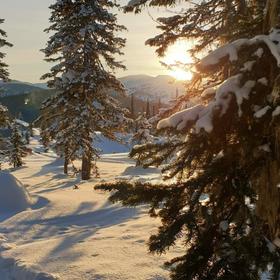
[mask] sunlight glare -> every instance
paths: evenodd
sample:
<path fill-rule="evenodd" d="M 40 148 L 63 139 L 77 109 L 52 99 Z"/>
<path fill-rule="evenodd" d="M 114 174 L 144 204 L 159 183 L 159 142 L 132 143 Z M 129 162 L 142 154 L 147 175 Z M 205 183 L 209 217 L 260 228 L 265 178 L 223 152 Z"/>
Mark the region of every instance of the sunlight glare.
<path fill-rule="evenodd" d="M 181 40 L 180 40 L 170 47 L 169 47 L 163 60 L 164 64 L 170 65 L 171 69 L 169 70 L 169 74 L 175 78 L 177 80 L 191 80 L 193 75 L 192 74 L 190 70 L 185 69 L 185 67 L 180 67 L 180 65 L 174 66 L 171 65 L 180 64 L 188 64 L 192 63 L 192 59 L 188 51 L 191 47 L 189 42 Z"/>
<path fill-rule="evenodd" d="M 188 79 L 188 81 L 192 79 L 193 75 L 190 71 L 188 71 L 178 68 L 170 70 L 170 72 L 169 72 L 171 76 L 175 78 L 177 80 L 183 81 L 187 81 Z"/>

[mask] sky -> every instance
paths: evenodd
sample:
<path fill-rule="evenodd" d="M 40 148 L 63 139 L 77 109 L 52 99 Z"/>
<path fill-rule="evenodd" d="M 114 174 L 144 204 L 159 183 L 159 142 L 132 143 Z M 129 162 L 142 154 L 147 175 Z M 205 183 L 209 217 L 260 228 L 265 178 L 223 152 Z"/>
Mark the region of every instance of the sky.
<path fill-rule="evenodd" d="M 49 70 L 50 66 L 44 59 L 44 55 L 39 50 L 44 48 L 49 36 L 42 31 L 49 26 L 48 19 L 50 15 L 49 5 L 55 0 L 0 0 L 1 10 L 0 18 L 5 18 L 5 23 L 0 27 L 7 32 L 9 42 L 13 43 L 15 47 L 6 49 L 7 56 L 5 60 L 9 65 L 9 70 L 11 74 L 11 79 L 29 82 L 40 82 L 40 77 Z M 155 53 L 155 49 L 144 45 L 145 41 L 151 37 L 155 36 L 158 32 L 156 28 L 156 24 L 148 13 L 147 8 L 140 14 L 127 14 L 119 13 L 119 23 L 124 25 L 129 29 L 122 35 L 127 38 L 127 45 L 124 50 L 125 54 L 122 59 L 128 70 L 115 73 L 119 77 L 128 75 L 145 74 L 154 76 L 168 74 L 168 70 L 161 65 L 158 58 Z M 157 9 L 149 9 L 149 13 L 155 18 L 159 16 L 166 15 L 166 11 Z M 128 2 L 125 0 L 120 0 L 122 5 Z"/>

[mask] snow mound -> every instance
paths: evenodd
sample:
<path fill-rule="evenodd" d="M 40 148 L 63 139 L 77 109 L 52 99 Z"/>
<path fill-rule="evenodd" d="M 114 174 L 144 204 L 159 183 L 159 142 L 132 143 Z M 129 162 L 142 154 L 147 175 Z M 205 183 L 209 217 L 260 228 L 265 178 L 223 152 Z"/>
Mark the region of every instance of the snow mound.
<path fill-rule="evenodd" d="M 27 192 L 22 184 L 11 174 L 7 172 L 0 172 L 0 213 L 15 212 L 19 212 L 25 210 L 30 206 L 31 202 L 31 200 Z"/>
<path fill-rule="evenodd" d="M 4 259 L 5 258 L 0 258 L 0 270 L 2 266 L 1 275 L 1 279 L 6 280 L 14 279 L 15 280 L 58 280 L 59 276 L 43 272 L 41 272 L 37 266 L 27 264 L 16 260 L 12 258 Z"/>

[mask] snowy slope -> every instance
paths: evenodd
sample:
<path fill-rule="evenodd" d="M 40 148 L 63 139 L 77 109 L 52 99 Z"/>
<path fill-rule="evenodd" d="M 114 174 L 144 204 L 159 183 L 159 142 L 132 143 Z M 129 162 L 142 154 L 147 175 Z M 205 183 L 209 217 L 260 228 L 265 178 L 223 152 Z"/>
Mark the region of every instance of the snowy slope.
<path fill-rule="evenodd" d="M 148 216 L 146 208 L 125 208 L 111 204 L 107 201 L 108 195 L 94 190 L 92 185 L 99 180 L 112 180 L 116 177 L 129 180 L 136 179 L 140 176 L 153 181 L 160 179 L 160 175 L 157 169 L 143 169 L 134 167 L 134 162 L 128 159 L 126 153 L 110 154 L 104 155 L 98 164 L 100 168 L 101 179 L 93 179 L 89 182 L 83 182 L 76 178 L 67 177 L 62 174 L 62 161 L 56 158 L 55 153 L 35 153 L 26 159 L 26 167 L 12 172 L 25 185 L 33 198 L 37 198 L 37 203 L 30 209 L 19 213 L 5 220 L 0 223 L 0 232 L 11 245 L 11 249 L 0 252 L 0 274 L 3 280 L 40 280 L 55 279 L 55 275 L 66 280 L 115 280 L 119 279 L 140 280 L 161 280 L 168 279 L 168 272 L 164 269 L 163 264 L 169 257 L 148 255 L 145 243 L 151 233 L 155 231 L 158 222 Z M 43 277 L 34 278 L 41 271 L 48 273 Z M 32 145 L 36 150 L 40 150 L 37 142 L 33 140 Z M 171 255 L 175 255 L 181 250 L 176 247 Z M 76 183 L 80 189 L 72 189 Z M 33 277 L 28 278 L 28 273 L 32 273 Z M 20 260 L 17 266 L 15 260 Z"/>

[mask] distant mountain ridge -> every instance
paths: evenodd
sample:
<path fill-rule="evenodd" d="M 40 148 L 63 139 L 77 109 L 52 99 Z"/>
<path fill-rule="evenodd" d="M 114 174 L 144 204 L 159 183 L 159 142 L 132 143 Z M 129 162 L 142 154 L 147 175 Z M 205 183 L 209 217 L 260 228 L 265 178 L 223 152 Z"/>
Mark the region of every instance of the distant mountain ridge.
<path fill-rule="evenodd" d="M 34 83 L 33 85 L 42 89 L 49 89 L 47 85 L 47 83 Z"/>
<path fill-rule="evenodd" d="M 166 75 L 160 75 L 155 77 L 142 74 L 144 75 L 130 75 L 119 78 L 119 79 L 124 85 L 129 95 L 134 94 L 134 96 L 143 100 L 149 99 L 154 102 L 160 98 L 164 103 L 171 99 L 175 97 L 177 93 L 180 95 L 184 93 L 184 82 L 180 81 L 176 81 L 173 77 Z M 29 93 L 33 91 L 42 89 L 46 90 L 49 89 L 46 83 L 35 83 L 33 84 L 25 82 L 15 81 L 10 81 L 12 82 L 0 84 L 4 89 L 2 96 L 12 95 L 16 95 Z"/>
<path fill-rule="evenodd" d="M 184 92 L 184 82 L 175 80 L 173 77 L 166 75 L 160 75 L 155 77 L 147 75 L 130 75 L 118 79 L 123 83 L 127 90 L 128 94 L 134 94 L 136 98 L 145 99 L 156 100 L 160 99 L 165 103 L 174 98 L 177 94 L 182 95 Z"/>
<path fill-rule="evenodd" d="M 0 98 L 3 97 L 8 96 L 21 95 L 28 94 L 32 92 L 41 90 L 41 88 L 33 84 L 26 82 L 16 81 L 18 80 L 12 80 L 12 81 L 4 83 L 2 81 L 0 84 Z"/>
<path fill-rule="evenodd" d="M 151 112 L 157 112 L 159 103 L 163 106 L 171 99 L 175 98 L 176 94 L 182 95 L 184 91 L 184 83 L 176 81 L 171 77 L 166 75 L 162 75 L 155 77 L 144 75 L 130 75 L 119 79 L 124 85 L 127 91 L 128 95 L 124 96 L 113 93 L 123 107 L 130 108 L 131 104 L 131 96 L 133 93 L 135 106 L 134 110 L 136 115 L 140 112 L 145 112 L 147 107 L 147 100 L 149 101 Z M 56 91 L 48 88 L 46 84 L 44 83 L 31 84 L 31 83 L 13 80 L 7 83 L 0 83 L 0 103 L 8 107 L 9 111 L 13 116 L 22 118 L 23 120 L 28 122 L 32 121 L 38 117 L 42 103 L 45 100 L 56 93 Z"/>
<path fill-rule="evenodd" d="M 48 90 L 37 87 L 26 83 L 16 82 L 13 81 L 5 84 L 0 84 L 0 103 L 8 108 L 10 114 L 14 117 L 19 118 L 25 121 L 30 122 L 34 120 L 38 117 L 42 103 L 44 100 L 57 93 L 53 90 Z"/>

